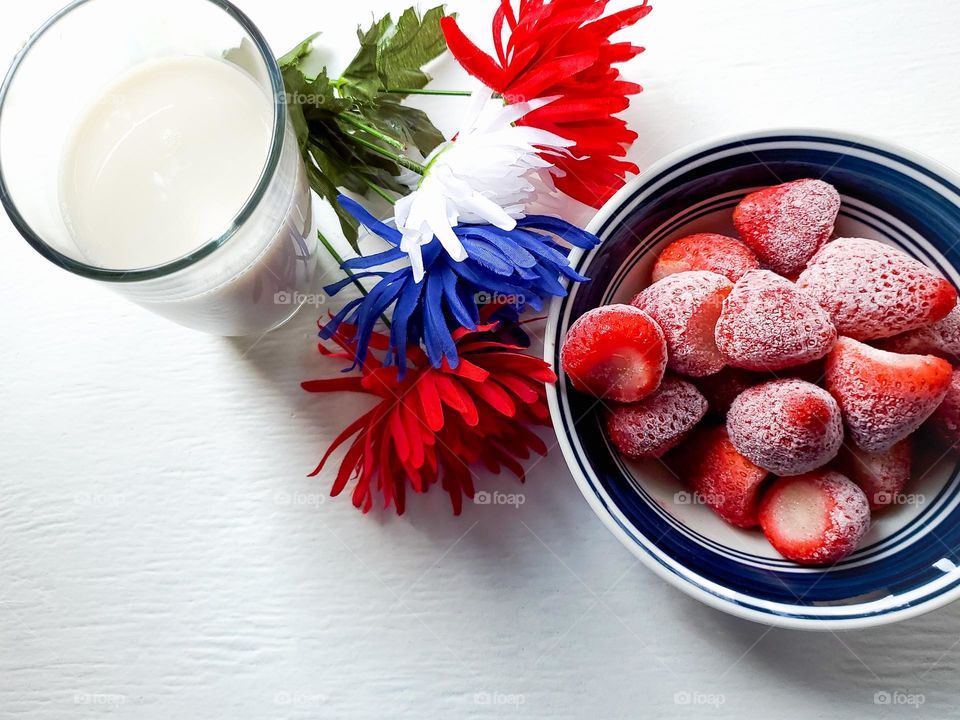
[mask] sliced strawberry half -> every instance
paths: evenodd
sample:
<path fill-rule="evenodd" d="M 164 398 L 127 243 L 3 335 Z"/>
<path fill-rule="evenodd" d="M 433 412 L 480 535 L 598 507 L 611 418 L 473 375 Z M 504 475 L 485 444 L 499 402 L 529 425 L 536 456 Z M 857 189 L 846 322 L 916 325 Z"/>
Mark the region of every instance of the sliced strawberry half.
<path fill-rule="evenodd" d="M 868 499 L 862 490 L 848 478 L 834 471 L 819 471 L 799 476 L 779 479 L 765 494 L 759 512 L 759 520 L 764 533 L 775 549 L 786 558 L 802 564 L 811 565 L 834 563 L 851 554 L 870 527 L 870 511 Z"/>
<path fill-rule="evenodd" d="M 818 252 L 798 278 L 797 285 L 815 298 L 830 315 L 839 334 L 861 340 L 886 338 L 942 320 L 957 304 L 957 293 L 954 287 L 938 273 L 898 250 L 873 240 L 858 238 L 842 238 L 831 242 Z"/>
<path fill-rule="evenodd" d="M 840 198 L 835 188 L 823 181 L 803 179 L 764 189 L 746 196 L 734 210 L 733 222 L 743 242 L 750 247 L 767 267 L 782 275 L 792 275 L 801 270 L 807 262 L 831 237 L 840 205 Z"/>
<path fill-rule="evenodd" d="M 867 453 L 851 446 L 843 449 L 838 467 L 863 490 L 868 499 L 871 510 L 877 510 L 896 504 L 910 478 L 912 453 L 911 440 L 908 438 L 899 442 L 889 449 L 879 453 Z"/>
<path fill-rule="evenodd" d="M 837 337 L 837 333 L 828 315 L 815 300 L 787 280 L 767 270 L 755 270 L 747 273 L 735 285 L 725 300 L 716 328 L 716 341 L 718 349 L 730 365 L 754 371 L 775 371 L 811 362 L 824 356 L 830 351 Z"/>
<path fill-rule="evenodd" d="M 589 311 L 576 320 L 568 331 L 561 349 L 561 365 L 576 389 L 600 397 L 620 402 L 635 402 L 643 399 L 658 387 L 664 374 L 667 361 L 667 351 L 664 335 L 657 323 L 647 313 L 628 305 L 611 305 Z"/>
<path fill-rule="evenodd" d="M 618 405 L 609 411 L 606 421 L 608 436 L 615 447 L 623 454 L 634 459 L 649 458 L 658 458 L 680 442 L 697 424 L 707 412 L 707 401 L 693 384 L 675 377 L 666 376 L 656 391 L 639 402 Z"/>
<path fill-rule="evenodd" d="M 735 449 L 724 427 L 714 427 L 696 434 L 686 450 L 691 454 L 684 466 L 688 481 L 700 499 L 725 521 L 734 526 L 746 528 L 758 526 L 758 513 L 762 485 L 769 473 L 751 462 Z"/>
<path fill-rule="evenodd" d="M 670 275 L 648 287 L 633 299 L 632 304 L 648 313 L 662 328 L 669 352 L 668 366 L 673 372 L 694 377 L 709 375 L 720 370 L 726 364 L 716 345 L 715 328 L 724 300 L 734 286 L 726 277 L 709 271 L 689 271 Z"/>
<path fill-rule="evenodd" d="M 671 274 L 688 271 L 703 270 L 712 272 L 725 276 L 732 282 L 736 282 L 748 271 L 759 268 L 760 264 L 754 253 L 744 244 L 735 238 L 713 233 L 701 233 L 684 237 L 668 245 L 659 256 L 652 270 L 652 281 L 656 282 Z"/>
<path fill-rule="evenodd" d="M 825 383 L 828 390 L 838 402 L 853 442 L 862 450 L 869 453 L 883 453 L 914 432 L 941 404 L 951 383 L 952 369 L 948 362 L 933 356 L 897 354 L 871 347 L 850 338 L 841 337 L 827 360 Z"/>

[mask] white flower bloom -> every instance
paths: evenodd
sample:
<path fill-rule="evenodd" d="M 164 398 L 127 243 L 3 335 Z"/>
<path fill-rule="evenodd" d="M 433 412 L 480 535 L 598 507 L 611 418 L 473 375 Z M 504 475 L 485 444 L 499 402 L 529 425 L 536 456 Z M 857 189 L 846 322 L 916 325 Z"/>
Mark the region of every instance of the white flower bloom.
<path fill-rule="evenodd" d="M 455 139 L 441 144 L 424 160 L 427 171 L 411 194 L 397 201 L 395 209 L 396 224 L 402 235 L 401 249 L 409 254 L 416 282 L 423 278 L 422 248 L 436 236 L 446 251 L 455 261 L 463 261 L 468 255 L 452 228 L 461 223 L 488 223 L 506 230 L 514 229 L 518 218 L 523 218 L 527 205 L 537 197 L 554 191 L 551 173 L 552 164 L 539 156 L 540 148 L 561 152 L 575 143 L 543 130 L 512 124 L 530 112 L 551 102 L 554 98 L 505 106 L 501 100 L 491 98 L 489 88 L 482 88 L 473 94 L 465 121 Z"/>

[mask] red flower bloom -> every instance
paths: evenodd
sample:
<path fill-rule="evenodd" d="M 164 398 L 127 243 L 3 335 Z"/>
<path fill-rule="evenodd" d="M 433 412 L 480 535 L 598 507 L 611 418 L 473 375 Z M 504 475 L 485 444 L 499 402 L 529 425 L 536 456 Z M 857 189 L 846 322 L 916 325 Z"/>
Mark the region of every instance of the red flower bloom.
<path fill-rule="evenodd" d="M 653 9 L 645 0 L 640 5 L 603 17 L 608 0 L 521 0 L 516 15 L 510 0 L 502 0 L 492 23 L 496 58 L 483 52 L 463 34 L 452 16 L 440 21 L 450 50 L 465 69 L 511 103 L 558 96 L 555 101 L 526 115 L 518 124 L 541 128 L 576 142 L 568 155 L 546 157 L 566 174 L 557 178 L 558 189 L 583 202 L 598 207 L 623 185 L 626 172 L 639 172 L 635 164 L 620 159 L 638 135 L 627 127 L 625 121 L 613 116 L 629 106 L 627 96 L 641 92 L 640 85 L 623 81 L 614 65 L 635 57 L 645 49 L 627 42 L 611 43 L 610 35 L 639 21 Z M 510 30 L 505 44 L 505 24 Z"/>
<path fill-rule="evenodd" d="M 455 515 L 461 513 L 463 496 L 474 497 L 471 466 L 479 462 L 495 474 L 505 468 L 524 480 L 523 460 L 530 457 L 531 451 L 543 456 L 548 451 L 544 443 L 528 426 L 549 424 L 544 383 L 556 381 L 556 376 L 543 360 L 528 355 L 498 332 L 499 325 L 491 322 L 472 331 L 461 328 L 453 333 L 461 363 L 454 370 L 445 360 L 442 367 L 434 369 L 422 349 L 411 346 L 406 353 L 410 366 L 401 380 L 395 366 L 386 366 L 369 354 L 358 376 L 304 382 L 301 387 L 310 392 L 351 391 L 380 397 L 380 402 L 338 435 L 311 476 L 318 474 L 336 449 L 353 437 L 330 493 L 337 497 L 354 478 L 353 504 L 367 513 L 372 508 L 375 494 L 381 494 L 385 508 L 393 504 L 398 514 L 403 514 L 407 485 L 420 494 L 438 481 L 450 496 Z M 353 328 L 344 325 L 333 339 L 345 352 L 333 352 L 320 343 L 322 355 L 353 360 Z M 389 337 L 375 332 L 370 342 L 371 349 L 387 350 Z"/>

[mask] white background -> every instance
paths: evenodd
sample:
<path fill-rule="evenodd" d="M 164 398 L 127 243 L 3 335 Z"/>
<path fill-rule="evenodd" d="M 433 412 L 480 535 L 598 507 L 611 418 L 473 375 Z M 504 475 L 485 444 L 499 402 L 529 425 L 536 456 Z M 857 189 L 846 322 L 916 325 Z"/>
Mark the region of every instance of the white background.
<path fill-rule="evenodd" d="M 959 699 L 960 604 L 893 627 L 834 635 L 772 630 L 707 609 L 652 576 L 604 528 L 582 500 L 557 451 L 533 467 L 523 488 L 507 478 L 482 479 L 482 486 L 524 494 L 522 508 L 470 505 L 455 519 L 442 492 L 411 499 L 407 515 L 359 514 L 345 497 L 323 500 L 331 478 L 306 479 L 333 434 L 362 409 L 357 399 L 307 395 L 298 382 L 334 372 L 315 352 L 313 310 L 256 344 L 201 336 L 162 321 L 39 258 L 2 218 L 0 225 L 0 646 L 0 717 L 256 718 L 476 717 L 687 718 L 949 717 Z M 647 87 L 628 114 L 641 137 L 631 155 L 643 166 L 684 144 L 724 133 L 775 126 L 824 126 L 877 135 L 960 168 L 959 4 L 945 0 L 804 0 L 661 0 L 631 36 L 649 48 L 625 72 Z M 341 62 L 354 44 L 353 26 L 376 12 L 403 9 L 399 1 L 243 0 L 242 4 L 279 53 L 319 28 Z M 1 1 L 0 54 L 4 63 L 60 0 Z M 472 36 L 488 43 L 494 0 L 452 2 Z M 460 99 L 422 102 L 446 131 L 455 127 Z M 921 708 L 875 706 L 876 692 L 922 695 Z M 438 68 L 436 87 L 465 87 L 465 79 L 449 62 Z"/>

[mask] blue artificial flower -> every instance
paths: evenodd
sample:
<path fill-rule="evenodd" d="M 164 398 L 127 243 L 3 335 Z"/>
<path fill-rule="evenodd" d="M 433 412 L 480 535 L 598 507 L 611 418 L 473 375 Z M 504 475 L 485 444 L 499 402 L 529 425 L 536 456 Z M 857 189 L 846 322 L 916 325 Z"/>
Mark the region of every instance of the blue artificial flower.
<path fill-rule="evenodd" d="M 374 255 L 350 259 L 341 264 L 344 270 L 354 271 L 353 276 L 324 288 L 333 296 L 357 279 L 380 277 L 368 295 L 352 300 L 321 329 L 320 338 L 329 339 L 343 323 L 357 326 L 355 364 L 363 364 L 377 319 L 392 306 L 389 361 L 404 370 L 407 344 L 422 345 L 431 363 L 438 368 L 445 358 L 452 368 L 459 362 L 451 331 L 459 327 L 475 329 L 480 320 L 479 304 L 497 303 L 518 314 L 529 308 L 540 311 L 550 297 L 567 295 L 560 276 L 579 282 L 588 280 L 573 270 L 568 259 L 569 248 L 557 242 L 556 237 L 584 250 L 597 246 L 597 237 L 561 219 L 533 215 L 517 220 L 517 227 L 510 232 L 488 224 L 463 224 L 452 228 L 468 253 L 467 259 L 457 262 L 448 255 L 436 238 L 423 247 L 424 277 L 418 284 L 409 265 L 393 271 L 375 269 L 408 257 L 399 247 L 402 233 L 371 216 L 360 204 L 342 195 L 338 202 L 362 225 L 389 243 L 392 248 Z"/>

